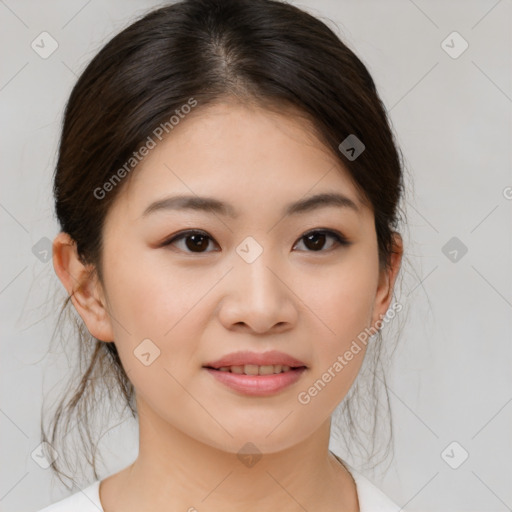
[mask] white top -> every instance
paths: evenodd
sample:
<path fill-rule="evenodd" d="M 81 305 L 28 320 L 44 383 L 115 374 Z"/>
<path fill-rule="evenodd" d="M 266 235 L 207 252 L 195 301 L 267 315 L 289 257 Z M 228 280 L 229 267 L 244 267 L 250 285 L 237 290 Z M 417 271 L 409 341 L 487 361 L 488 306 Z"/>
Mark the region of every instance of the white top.
<path fill-rule="evenodd" d="M 399 512 L 404 510 L 389 499 L 384 493 L 364 476 L 356 471 L 344 461 L 345 466 L 349 468 L 356 484 L 358 499 L 359 500 L 360 512 Z M 100 480 L 97 480 L 89 486 L 78 492 L 40 510 L 37 512 L 104 512 L 99 495 Z"/>

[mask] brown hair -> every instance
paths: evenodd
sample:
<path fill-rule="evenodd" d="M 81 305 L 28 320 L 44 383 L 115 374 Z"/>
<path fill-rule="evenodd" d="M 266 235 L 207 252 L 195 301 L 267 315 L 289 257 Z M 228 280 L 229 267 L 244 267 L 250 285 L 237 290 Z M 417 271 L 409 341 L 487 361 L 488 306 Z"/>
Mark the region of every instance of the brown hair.
<path fill-rule="evenodd" d="M 385 268 L 394 249 L 392 236 L 399 223 L 399 202 L 403 192 L 402 164 L 386 113 L 366 66 L 322 21 L 287 3 L 271 0 L 185 0 L 150 12 L 111 39 L 90 62 L 77 81 L 66 105 L 54 181 L 56 214 L 62 230 L 71 236 L 83 261 L 93 265 L 101 279 L 102 230 L 107 212 L 124 185 L 125 179 L 99 199 L 95 193 L 138 151 L 155 129 L 193 98 L 199 103 L 197 109 L 229 96 L 254 101 L 268 108 L 284 109 L 291 107 L 309 119 L 322 141 L 348 170 L 358 191 L 374 212 L 380 263 Z M 100 380 L 112 401 L 115 391 L 135 418 L 136 412 L 133 387 L 122 366 L 115 343 L 105 343 L 92 337 L 77 314 L 70 311 L 69 296 L 62 308 L 58 324 L 65 312 L 73 316 L 78 334 L 80 357 L 80 381 L 69 399 L 61 401 L 52 420 L 50 438 L 41 423 L 42 438 L 55 447 L 61 440 L 60 430 L 68 431 L 71 417 L 75 415 L 83 441 L 94 442 L 89 427 L 89 414 L 98 399 L 96 381 Z M 347 159 L 338 146 L 350 135 L 354 135 L 366 145 L 365 149 L 355 160 Z M 358 434 L 351 409 L 352 396 L 358 385 L 357 381 L 340 407 L 356 439 Z M 61 456 L 51 466 L 60 479 L 63 451 L 58 449 Z M 376 340 L 373 364 L 379 364 L 381 342 Z M 97 478 L 95 458 L 87 456 Z M 377 372 L 374 368 L 370 371 L 374 385 Z"/>

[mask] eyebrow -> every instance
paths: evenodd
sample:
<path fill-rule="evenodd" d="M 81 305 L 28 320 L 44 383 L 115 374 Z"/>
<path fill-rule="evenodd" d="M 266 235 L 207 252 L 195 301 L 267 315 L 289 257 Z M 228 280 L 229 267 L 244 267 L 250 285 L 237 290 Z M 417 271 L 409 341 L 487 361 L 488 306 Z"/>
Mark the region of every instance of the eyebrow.
<path fill-rule="evenodd" d="M 192 195 L 182 195 L 163 198 L 152 203 L 145 209 L 142 216 L 146 216 L 154 212 L 165 210 L 190 210 L 212 212 L 233 218 L 237 218 L 239 214 L 232 205 L 211 197 L 204 197 Z M 288 204 L 281 213 L 284 216 L 309 212 L 317 209 L 327 207 L 336 207 L 347 208 L 359 213 L 361 208 L 351 199 L 343 194 L 335 193 L 320 193 L 292 203 Z"/>

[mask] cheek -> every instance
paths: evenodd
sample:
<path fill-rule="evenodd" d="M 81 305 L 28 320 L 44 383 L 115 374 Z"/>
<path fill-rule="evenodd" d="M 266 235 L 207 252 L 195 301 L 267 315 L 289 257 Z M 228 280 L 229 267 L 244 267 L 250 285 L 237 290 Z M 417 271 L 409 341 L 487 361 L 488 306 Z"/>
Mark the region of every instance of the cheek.
<path fill-rule="evenodd" d="M 183 393 L 183 389 L 178 383 L 185 385 L 197 358 L 197 345 L 200 338 L 197 334 L 199 315 L 205 313 L 200 311 L 200 298 L 209 290 L 190 274 L 179 272 L 149 264 L 140 254 L 138 258 L 134 253 L 133 258 L 126 258 L 114 265 L 105 266 L 105 283 L 108 290 L 114 338 L 123 366 L 130 380 L 144 400 L 156 407 L 155 400 L 163 404 L 170 403 Z"/>
<path fill-rule="evenodd" d="M 341 345 L 370 325 L 372 311 L 374 304 L 378 280 L 377 263 L 370 258 L 355 254 L 338 265 L 328 269 L 321 275 L 317 275 L 312 281 L 308 279 L 304 280 L 301 293 L 307 306 L 315 313 L 321 321 L 319 324 L 325 334 L 327 340 L 338 341 Z"/>
<path fill-rule="evenodd" d="M 163 384 L 171 394 L 181 390 L 171 375 L 185 385 L 195 368 L 199 370 L 202 363 L 199 347 L 206 324 L 211 321 L 212 310 L 209 293 L 222 276 L 222 270 L 215 271 L 195 268 L 179 268 L 169 265 L 165 259 L 151 259 L 149 252 L 142 251 L 115 263 L 105 264 L 105 283 L 109 293 L 115 342 L 125 369 L 136 388 L 141 390 L 162 389 Z M 143 367 L 142 353 L 149 353 L 146 359 L 154 360 L 148 368 Z"/>
<path fill-rule="evenodd" d="M 174 330 L 181 326 L 182 320 L 194 314 L 194 308 L 203 295 L 207 292 L 209 283 L 214 281 L 214 275 L 204 283 L 194 273 L 171 268 L 164 265 L 156 265 L 142 255 L 126 258 L 114 265 L 106 266 L 105 276 L 106 286 L 109 291 L 109 299 L 114 320 L 114 327 L 119 335 L 123 336 L 127 333 L 115 323 L 121 324 L 136 338 L 150 338 L 161 339 L 170 337 Z"/>
<path fill-rule="evenodd" d="M 330 269 L 329 274 L 316 281 L 316 287 L 311 283 L 303 287 L 304 301 L 315 314 L 315 321 L 318 331 L 310 334 L 314 343 L 312 371 L 307 384 L 311 392 L 310 398 L 315 397 L 316 406 L 323 406 L 332 410 L 346 394 L 360 370 L 366 350 L 366 343 L 369 339 L 368 328 L 371 324 L 371 315 L 374 302 L 378 276 L 376 261 L 361 254 L 349 258 L 334 271 Z"/>

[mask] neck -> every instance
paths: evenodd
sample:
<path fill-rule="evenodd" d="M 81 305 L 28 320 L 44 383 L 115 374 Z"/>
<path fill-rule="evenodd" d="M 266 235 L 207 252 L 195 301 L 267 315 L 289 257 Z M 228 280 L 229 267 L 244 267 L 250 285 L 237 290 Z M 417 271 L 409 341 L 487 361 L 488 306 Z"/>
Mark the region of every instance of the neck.
<path fill-rule="evenodd" d="M 201 442 L 153 415 L 142 403 L 139 412 L 139 455 L 132 465 L 102 482 L 100 496 L 105 512 L 150 510 L 154 512 L 180 510 L 193 512 L 202 510 L 232 512 L 236 511 L 253 512 L 264 510 L 298 511 L 310 510 L 358 512 L 357 493 L 352 477 L 328 449 L 330 432 L 330 417 L 309 437 L 300 443 L 281 451 L 250 456 L 229 452 Z"/>

